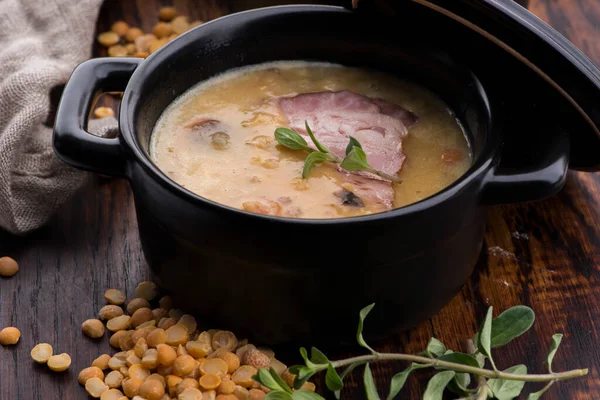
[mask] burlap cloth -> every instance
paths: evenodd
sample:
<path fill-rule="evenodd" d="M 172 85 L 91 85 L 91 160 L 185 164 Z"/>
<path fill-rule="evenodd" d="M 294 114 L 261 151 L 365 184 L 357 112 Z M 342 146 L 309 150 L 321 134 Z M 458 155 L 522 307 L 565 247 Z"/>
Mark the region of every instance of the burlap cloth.
<path fill-rule="evenodd" d="M 64 164 L 55 155 L 52 146 L 52 116 L 56 101 L 51 101 L 52 93 L 60 92 L 60 87 L 65 84 L 74 68 L 81 62 L 91 57 L 95 26 L 101 0 L 0 0 L 0 228 L 18 234 L 25 234 L 43 225 L 51 216 L 82 184 L 88 174 Z M 111 135 L 116 122 L 114 118 L 90 121 L 90 131 L 101 136 Z"/>

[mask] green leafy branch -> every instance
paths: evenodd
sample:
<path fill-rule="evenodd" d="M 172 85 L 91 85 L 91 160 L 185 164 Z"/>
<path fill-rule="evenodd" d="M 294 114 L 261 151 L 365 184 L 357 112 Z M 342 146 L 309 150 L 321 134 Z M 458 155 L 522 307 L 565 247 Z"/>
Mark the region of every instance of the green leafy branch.
<path fill-rule="evenodd" d="M 311 148 L 303 137 L 292 129 L 280 127 L 276 129 L 274 135 L 279 144 L 293 150 L 302 150 L 310 152 L 305 161 L 302 177 L 307 180 L 311 170 L 314 166 L 323 162 L 330 162 L 341 165 L 339 166 L 348 171 L 366 171 L 393 182 L 399 183 L 403 181 L 396 176 L 391 175 L 375 169 L 368 163 L 366 154 L 358 140 L 350 135 L 348 146 L 347 144 L 345 158 L 343 159 L 330 152 L 327 147 L 317 140 L 306 120 L 305 123 L 306 129 L 317 150 Z"/>
<path fill-rule="evenodd" d="M 489 308 L 480 330 L 469 342 L 470 349 L 469 353 L 453 352 L 437 339 L 431 338 L 425 350 L 417 355 L 377 352 L 365 342 L 362 332 L 365 319 L 375 305 L 371 304 L 360 311 L 357 338 L 358 344 L 371 352 L 369 354 L 331 362 L 321 351 L 313 347 L 310 359 L 305 348 L 301 348 L 300 353 L 306 364 L 290 367 L 290 372 L 296 375 L 292 388 L 282 380 L 273 369 L 260 369 L 254 379 L 271 390 L 264 400 L 325 400 L 320 395 L 300 388 L 314 375 L 322 371 L 326 371 L 325 381 L 327 388 L 335 393 L 336 398 L 340 398 L 344 378 L 358 366 L 365 365 L 363 379 L 367 400 L 381 400 L 370 367 L 370 363 L 391 360 L 402 360 L 411 362 L 407 369 L 397 374 L 391 379 L 389 393 L 385 400 L 392 400 L 399 394 L 410 374 L 417 369 L 432 368 L 439 371 L 430 379 L 422 400 L 441 400 L 447 389 L 457 395 L 459 400 L 484 400 L 490 398 L 501 400 L 510 400 L 520 395 L 526 382 L 547 382 L 546 386 L 538 392 L 529 394 L 528 400 L 537 400 L 556 382 L 583 376 L 589 372 L 586 368 L 556 373 L 552 371 L 552 362 L 562 339 L 562 334 L 553 334 L 551 347 L 545 362 L 548 368 L 548 374 L 527 374 L 527 366 L 519 364 L 502 371 L 498 370 L 492 357 L 492 349 L 504 346 L 530 329 L 535 319 L 534 311 L 525 306 L 518 306 L 508 309 L 493 320 L 493 307 Z M 471 376 L 476 377 L 475 385 L 471 385 Z M 487 360 L 492 369 L 484 368 Z M 338 374 L 337 369 L 345 367 L 342 373 Z"/>

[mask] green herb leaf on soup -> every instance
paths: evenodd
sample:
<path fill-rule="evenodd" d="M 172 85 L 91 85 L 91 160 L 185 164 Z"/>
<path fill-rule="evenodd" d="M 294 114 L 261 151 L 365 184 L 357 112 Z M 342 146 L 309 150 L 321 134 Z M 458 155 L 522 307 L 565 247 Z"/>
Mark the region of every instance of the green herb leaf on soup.
<path fill-rule="evenodd" d="M 362 146 L 359 141 L 355 138 L 351 136 L 349 136 L 349 142 L 346 148 L 345 154 L 348 155 L 351 151 L 353 147 L 357 147 L 362 148 Z"/>
<path fill-rule="evenodd" d="M 308 156 L 305 161 L 302 176 L 306 180 L 309 176 L 311 169 L 317 164 L 318 164 L 328 160 L 325 154 L 320 152 L 313 152 L 308 155 Z"/>
<path fill-rule="evenodd" d="M 318 141 L 312 131 L 307 122 L 308 121 L 305 121 L 305 125 L 307 132 L 309 135 L 311 139 L 319 151 L 323 153 L 329 153 L 329 152 L 328 148 Z"/>
<path fill-rule="evenodd" d="M 340 165 L 344 169 L 351 171 L 372 170 L 371 166 L 367 162 L 366 154 L 362 148 L 354 146 L 350 152 L 346 156 Z"/>
<path fill-rule="evenodd" d="M 277 128 L 274 135 L 278 143 L 279 143 L 283 146 L 293 150 L 300 150 L 315 151 L 310 148 L 305 140 L 301 135 L 290 129 L 286 128 Z"/>

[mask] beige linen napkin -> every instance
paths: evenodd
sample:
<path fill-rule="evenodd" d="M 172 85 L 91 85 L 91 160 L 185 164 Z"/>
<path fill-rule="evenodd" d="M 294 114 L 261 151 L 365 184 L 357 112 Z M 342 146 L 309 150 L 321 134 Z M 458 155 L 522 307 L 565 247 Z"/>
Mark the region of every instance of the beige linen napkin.
<path fill-rule="evenodd" d="M 80 63 L 91 57 L 95 26 L 102 0 L 0 0 L 0 228 L 18 234 L 27 233 L 45 224 L 53 213 L 83 183 L 86 173 L 66 165 L 57 158 L 52 147 L 53 103 L 51 93 L 57 93 L 56 89 L 65 84 L 74 68 Z M 116 122 L 113 118 L 90 121 L 90 131 L 100 135 L 107 135 Z"/>

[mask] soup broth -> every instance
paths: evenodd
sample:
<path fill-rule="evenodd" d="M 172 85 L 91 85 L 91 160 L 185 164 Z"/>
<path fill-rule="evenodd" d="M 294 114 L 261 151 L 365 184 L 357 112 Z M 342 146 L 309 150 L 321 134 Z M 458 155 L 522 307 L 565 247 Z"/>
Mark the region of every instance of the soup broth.
<path fill-rule="evenodd" d="M 458 122 L 445 104 L 428 90 L 381 72 L 324 63 L 283 61 L 233 70 L 203 82 L 189 90 L 166 109 L 157 123 L 151 139 L 151 157 L 158 167 L 180 185 L 201 196 L 222 204 L 252 212 L 289 217 L 308 218 L 337 218 L 371 214 L 411 204 L 437 193 L 457 180 L 471 166 L 471 155 L 468 142 Z M 406 130 L 396 112 L 375 115 L 376 120 L 405 134 L 401 141 L 400 158 L 393 154 L 388 155 L 402 168 L 396 172 L 402 183 L 394 183 L 370 175 L 342 170 L 337 163 L 324 162 L 315 166 L 305 180 L 301 177 L 308 151 L 288 149 L 277 142 L 274 133 L 277 128 L 290 126 L 290 112 L 298 112 L 298 107 L 309 107 L 302 111 L 317 129 L 313 129 L 317 139 L 327 142 L 322 126 L 339 122 L 339 132 L 351 131 L 367 149 L 372 138 L 390 133 L 379 127 L 355 128 L 354 122 L 342 121 L 333 109 L 340 106 L 346 110 L 345 118 L 353 119 L 355 105 L 384 113 L 386 109 L 378 100 L 384 100 L 387 108 L 398 106 L 417 117 L 417 121 Z M 378 162 L 379 154 L 368 154 L 367 161 L 374 165 Z M 322 106 L 319 116 L 313 116 L 309 108 Z"/>

